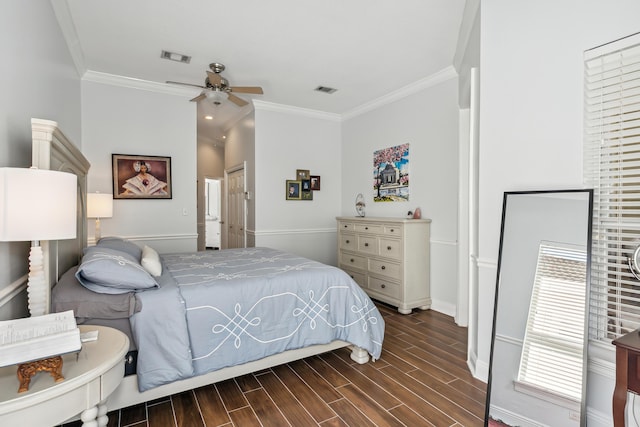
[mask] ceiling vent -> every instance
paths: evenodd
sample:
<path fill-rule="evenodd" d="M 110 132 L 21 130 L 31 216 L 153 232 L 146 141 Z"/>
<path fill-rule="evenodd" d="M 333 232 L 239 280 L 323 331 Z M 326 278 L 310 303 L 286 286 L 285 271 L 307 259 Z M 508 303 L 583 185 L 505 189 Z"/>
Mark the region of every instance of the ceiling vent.
<path fill-rule="evenodd" d="M 188 64 L 190 63 L 191 57 L 186 55 L 181 54 L 167 51 L 163 50 L 161 53 L 161 58 Z"/>
<path fill-rule="evenodd" d="M 337 89 L 329 87 L 323 86 L 318 86 L 313 90 L 329 94 L 331 94 L 337 91 Z"/>

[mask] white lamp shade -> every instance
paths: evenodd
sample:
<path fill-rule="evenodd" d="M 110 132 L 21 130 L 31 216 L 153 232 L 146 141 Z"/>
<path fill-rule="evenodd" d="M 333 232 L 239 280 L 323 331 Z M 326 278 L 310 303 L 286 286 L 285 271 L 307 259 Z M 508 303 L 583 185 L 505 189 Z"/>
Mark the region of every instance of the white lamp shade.
<path fill-rule="evenodd" d="M 21 168 L 0 168 L 0 241 L 26 241 L 71 239 L 76 237 L 77 197 L 77 176 L 70 173 L 48 170 Z"/>
<path fill-rule="evenodd" d="M 111 218 L 113 215 L 113 198 L 112 194 L 94 193 L 89 193 L 87 200 L 87 218 Z"/>

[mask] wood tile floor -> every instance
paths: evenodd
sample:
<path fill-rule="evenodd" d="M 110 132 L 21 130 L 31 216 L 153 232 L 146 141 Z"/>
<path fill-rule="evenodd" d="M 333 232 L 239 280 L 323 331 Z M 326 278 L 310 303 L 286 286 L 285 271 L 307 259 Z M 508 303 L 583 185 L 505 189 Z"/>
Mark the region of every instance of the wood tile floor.
<path fill-rule="evenodd" d="M 387 324 L 381 359 L 360 366 L 349 359 L 349 350 L 341 349 L 230 380 L 109 413 L 109 427 L 218 426 L 233 427 L 272 426 L 276 427 L 393 426 L 483 426 L 486 384 L 472 377 L 466 365 L 467 329 L 456 326 L 451 317 L 432 311 L 415 310 L 409 315 L 402 315 L 389 306 L 377 304 Z"/>

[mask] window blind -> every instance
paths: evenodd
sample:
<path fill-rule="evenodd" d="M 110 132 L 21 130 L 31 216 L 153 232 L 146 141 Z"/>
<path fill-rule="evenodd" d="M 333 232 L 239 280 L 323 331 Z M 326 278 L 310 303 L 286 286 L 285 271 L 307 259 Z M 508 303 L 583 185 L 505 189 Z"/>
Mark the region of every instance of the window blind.
<path fill-rule="evenodd" d="M 640 327 L 640 283 L 632 275 L 626 262 L 640 242 L 640 33 L 625 38 L 585 52 L 585 98 L 584 174 L 586 186 L 594 188 L 593 222 L 590 299 L 589 304 L 589 337 L 594 340 L 608 342 L 627 332 Z"/>
<path fill-rule="evenodd" d="M 587 269 L 586 258 L 586 248 L 560 243 L 542 242 L 539 247 L 538 259 L 522 351 L 518 376 L 518 382 L 555 394 L 574 401 L 580 401 L 582 394 L 586 292 L 585 286 Z"/>

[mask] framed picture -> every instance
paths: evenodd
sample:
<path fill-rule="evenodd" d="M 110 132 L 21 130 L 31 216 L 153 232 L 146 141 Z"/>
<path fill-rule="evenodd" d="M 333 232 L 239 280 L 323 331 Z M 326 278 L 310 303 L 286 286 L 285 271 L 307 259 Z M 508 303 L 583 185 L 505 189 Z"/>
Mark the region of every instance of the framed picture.
<path fill-rule="evenodd" d="M 308 170 L 297 169 L 296 172 L 296 179 L 299 180 L 306 180 L 310 179 L 310 171 Z"/>
<path fill-rule="evenodd" d="M 315 191 L 319 191 L 321 186 L 321 177 L 317 175 L 311 175 L 310 178 L 311 183 L 310 184 L 311 190 Z"/>
<path fill-rule="evenodd" d="M 134 155 L 112 154 L 113 196 L 116 199 L 172 199 L 171 174 L 171 157 L 166 157 Z"/>
<path fill-rule="evenodd" d="M 306 180 L 301 180 L 302 190 L 303 194 L 305 192 L 311 192 L 311 183 L 309 179 L 304 179 Z"/>
<path fill-rule="evenodd" d="M 286 200 L 301 200 L 301 180 L 286 180 Z"/>
<path fill-rule="evenodd" d="M 313 191 L 302 191 L 301 196 L 301 200 L 313 200 Z"/>

